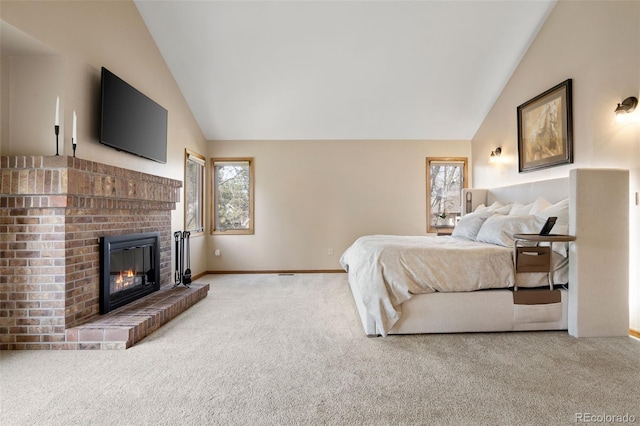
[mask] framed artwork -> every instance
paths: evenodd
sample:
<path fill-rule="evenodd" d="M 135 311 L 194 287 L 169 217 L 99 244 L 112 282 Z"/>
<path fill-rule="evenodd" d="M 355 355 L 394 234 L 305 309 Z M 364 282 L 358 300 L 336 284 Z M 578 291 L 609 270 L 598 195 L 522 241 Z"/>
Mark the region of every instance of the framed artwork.
<path fill-rule="evenodd" d="M 559 165 L 573 163 L 572 98 L 572 80 L 569 79 L 517 107 L 518 137 L 519 172 L 526 172 Z"/>

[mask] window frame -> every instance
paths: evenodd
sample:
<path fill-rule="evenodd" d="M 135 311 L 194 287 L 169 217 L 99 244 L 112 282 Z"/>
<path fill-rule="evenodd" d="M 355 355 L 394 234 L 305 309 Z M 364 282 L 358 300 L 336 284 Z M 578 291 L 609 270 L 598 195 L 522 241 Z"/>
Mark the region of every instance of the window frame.
<path fill-rule="evenodd" d="M 254 226 L 255 221 L 254 208 L 255 181 L 254 176 L 255 161 L 253 157 L 218 157 L 210 159 L 211 177 L 211 191 L 210 234 L 215 235 L 252 235 L 255 233 Z M 216 228 L 217 196 L 216 167 L 216 163 L 232 163 L 234 162 L 247 162 L 249 167 L 249 225 L 247 229 L 242 229 L 220 230 Z"/>
<path fill-rule="evenodd" d="M 426 157 L 426 211 L 427 233 L 437 233 L 441 231 L 432 224 L 431 215 L 432 217 L 431 208 L 432 193 L 431 182 L 432 177 L 431 174 L 431 167 L 432 163 L 445 163 L 462 164 L 462 174 L 463 172 L 462 182 L 460 188 L 460 198 L 463 189 L 468 187 L 468 157 Z M 443 225 L 444 228 L 453 229 L 456 219 L 454 216 L 454 221 L 452 225 Z M 461 203 L 459 207 L 460 211 L 454 211 L 454 213 L 461 213 Z"/>
<path fill-rule="evenodd" d="M 184 192 L 184 229 L 190 232 L 192 236 L 197 236 L 205 234 L 205 200 L 206 158 L 202 155 L 185 148 Z M 189 221 L 189 215 L 188 186 L 191 181 L 189 174 L 189 163 L 196 163 L 199 167 L 200 175 L 197 182 L 198 188 L 196 189 L 197 199 L 197 208 L 195 209 L 198 213 L 199 217 L 197 221 L 199 226 L 194 228 L 190 229 L 188 225 Z"/>

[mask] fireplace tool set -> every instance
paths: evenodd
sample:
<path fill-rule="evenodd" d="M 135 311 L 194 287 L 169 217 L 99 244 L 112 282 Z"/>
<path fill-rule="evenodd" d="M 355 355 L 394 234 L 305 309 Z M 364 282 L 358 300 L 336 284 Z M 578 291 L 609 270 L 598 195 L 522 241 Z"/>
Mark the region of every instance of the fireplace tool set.
<path fill-rule="evenodd" d="M 190 244 L 189 240 L 190 236 L 190 231 L 176 231 L 174 234 L 176 259 L 175 263 L 176 267 L 175 269 L 174 288 L 182 284 L 189 288 L 192 281 L 190 265 Z M 186 254 L 185 251 L 185 244 L 186 246 Z M 186 266 L 185 263 L 185 256 L 186 258 Z"/>

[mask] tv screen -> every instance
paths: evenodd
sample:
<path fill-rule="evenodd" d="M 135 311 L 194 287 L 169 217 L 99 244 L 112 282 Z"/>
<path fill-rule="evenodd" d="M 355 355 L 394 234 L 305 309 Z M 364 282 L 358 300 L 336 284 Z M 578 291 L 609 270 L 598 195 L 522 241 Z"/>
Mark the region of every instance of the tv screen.
<path fill-rule="evenodd" d="M 166 163 L 167 155 L 167 130 L 168 114 L 167 110 L 103 67 L 101 78 L 101 115 L 100 142 L 105 145 L 158 162 Z"/>

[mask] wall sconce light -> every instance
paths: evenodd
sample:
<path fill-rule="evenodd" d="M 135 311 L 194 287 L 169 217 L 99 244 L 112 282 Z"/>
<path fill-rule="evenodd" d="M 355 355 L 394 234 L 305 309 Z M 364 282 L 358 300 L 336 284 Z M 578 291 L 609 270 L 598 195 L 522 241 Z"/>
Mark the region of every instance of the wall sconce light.
<path fill-rule="evenodd" d="M 622 103 L 618 103 L 616 108 L 614 112 L 616 116 L 616 122 L 624 122 L 627 115 L 635 110 L 638 104 L 638 99 L 635 97 L 627 97 Z"/>
<path fill-rule="evenodd" d="M 495 159 L 495 157 L 500 157 L 501 155 L 501 147 L 499 147 L 490 153 L 492 154 L 490 155 L 492 159 Z"/>

